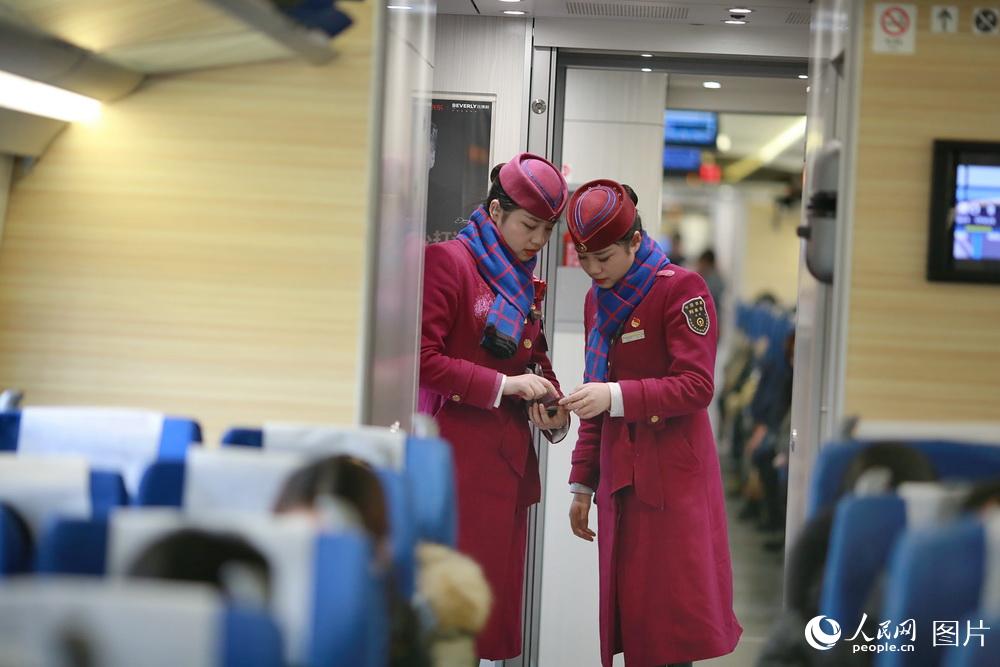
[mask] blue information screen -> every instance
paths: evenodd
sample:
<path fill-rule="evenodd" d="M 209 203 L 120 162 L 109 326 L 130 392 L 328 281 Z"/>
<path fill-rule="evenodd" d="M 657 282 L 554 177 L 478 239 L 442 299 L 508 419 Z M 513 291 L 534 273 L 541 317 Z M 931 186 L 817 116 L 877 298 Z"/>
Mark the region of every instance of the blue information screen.
<path fill-rule="evenodd" d="M 955 173 L 955 199 L 952 254 L 955 261 L 1000 261 L 1000 165 L 959 164 Z"/>
<path fill-rule="evenodd" d="M 701 165 L 701 150 L 696 148 L 669 146 L 665 146 L 663 153 L 663 169 L 670 171 L 693 172 L 698 171 Z"/>
<path fill-rule="evenodd" d="M 718 131 L 718 116 L 715 112 L 675 110 L 668 109 L 665 113 L 664 128 L 664 142 L 670 144 L 678 144 L 696 146 L 715 147 Z"/>

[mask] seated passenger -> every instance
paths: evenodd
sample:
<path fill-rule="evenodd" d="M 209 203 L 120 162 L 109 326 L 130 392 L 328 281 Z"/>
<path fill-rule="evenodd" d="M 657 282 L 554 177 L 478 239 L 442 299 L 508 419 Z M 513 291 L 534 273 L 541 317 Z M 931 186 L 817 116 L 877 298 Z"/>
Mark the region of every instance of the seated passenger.
<path fill-rule="evenodd" d="M 144 550 L 127 571 L 129 576 L 210 584 L 232 603 L 258 607 L 267 607 L 271 596 L 271 576 L 269 563 L 258 550 L 241 537 L 193 529 L 181 529 L 157 540 Z"/>
<path fill-rule="evenodd" d="M 335 509 L 332 505 L 323 506 L 324 502 L 338 500 L 337 509 L 349 511 L 354 519 L 363 527 L 375 544 L 377 556 L 382 564 L 388 563 L 389 555 L 388 542 L 390 537 L 389 530 L 388 510 L 380 482 L 370 464 L 354 457 L 338 455 L 314 461 L 299 468 L 284 483 L 274 507 L 275 513 L 282 514 L 294 513 L 307 515 L 319 520 L 324 509 Z"/>
<path fill-rule="evenodd" d="M 490 591 L 480 568 L 474 561 L 451 549 L 440 545 L 422 544 L 417 547 L 418 587 L 416 605 L 404 600 L 393 590 L 389 591 L 392 628 L 390 666 L 395 667 L 446 667 L 475 664 L 475 636 L 485 624 L 490 608 Z M 290 476 L 279 494 L 275 507 L 276 513 L 305 513 L 322 522 L 324 511 L 350 511 L 374 541 L 378 559 L 384 565 L 388 565 L 390 536 L 387 506 L 378 478 L 368 463 L 352 457 L 332 456 L 305 465 Z M 423 628 L 414 605 L 427 611 L 432 618 L 424 618 Z M 347 505 L 324 505 L 334 499 Z"/>
<path fill-rule="evenodd" d="M 961 511 L 966 512 L 974 512 L 985 513 L 993 511 L 1000 507 L 1000 479 L 995 478 L 988 480 L 979 482 L 973 485 L 961 506 Z"/>
<path fill-rule="evenodd" d="M 321 524 L 327 516 L 325 512 L 348 512 L 355 521 L 362 526 L 374 543 L 376 563 L 387 568 L 391 557 L 388 512 L 380 481 L 370 465 L 359 459 L 347 456 L 331 456 L 309 463 L 292 473 L 279 493 L 275 508 L 277 514 L 295 513 L 308 515 Z M 429 657 L 420 636 L 419 620 L 412 606 L 398 595 L 390 577 L 388 596 L 391 621 L 390 667 L 430 667 Z"/>

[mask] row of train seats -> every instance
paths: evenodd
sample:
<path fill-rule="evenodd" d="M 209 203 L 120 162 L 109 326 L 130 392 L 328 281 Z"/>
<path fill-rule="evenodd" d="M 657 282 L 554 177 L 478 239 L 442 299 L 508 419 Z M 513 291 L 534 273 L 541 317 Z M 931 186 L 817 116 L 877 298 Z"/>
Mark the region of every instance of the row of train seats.
<path fill-rule="evenodd" d="M 828 540 L 816 616 L 805 633 L 813 648 L 836 656 L 831 664 L 874 664 L 881 667 L 946 665 L 952 667 L 1000 665 L 1000 509 L 1000 446 L 942 441 L 882 442 L 852 441 L 829 444 L 820 451 L 811 483 L 803 539 L 824 531 Z M 789 567 L 799 572 L 793 547 Z"/>
<path fill-rule="evenodd" d="M 452 464 L 449 446 L 436 437 L 420 437 L 382 428 L 284 425 L 230 429 L 217 449 L 201 447 L 201 430 L 195 421 L 145 411 L 86 408 L 28 408 L 0 414 L 0 664 L 251 666 L 287 665 L 377 667 L 385 664 L 390 620 L 386 591 L 411 598 L 415 587 L 415 545 L 421 541 L 454 544 L 456 527 Z M 272 510 L 285 480 L 309 461 L 344 454 L 369 463 L 384 493 L 389 531 L 388 554 L 383 557 L 350 511 L 325 511 L 321 520 L 301 514 L 275 515 Z M 242 595 L 226 596 L 211 586 L 130 577 L 148 547 L 170 535 L 232 536 L 264 556 L 267 586 L 237 568 L 217 574 Z M 185 568 L 210 567 L 192 561 Z"/>

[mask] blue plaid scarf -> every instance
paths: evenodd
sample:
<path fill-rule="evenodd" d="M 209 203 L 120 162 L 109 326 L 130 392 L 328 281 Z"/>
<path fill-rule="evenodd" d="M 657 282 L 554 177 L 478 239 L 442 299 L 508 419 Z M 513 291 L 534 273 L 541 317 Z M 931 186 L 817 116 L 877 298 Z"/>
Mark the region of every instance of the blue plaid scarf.
<path fill-rule="evenodd" d="M 505 359 L 513 357 L 519 347 L 525 320 L 529 316 L 534 297 L 533 272 L 537 257 L 524 262 L 518 260 L 503 242 L 498 229 L 484 207 L 479 207 L 470 217 L 468 224 L 459 233 L 458 238 L 468 249 L 476 260 L 479 271 L 496 296 L 487 318 L 481 345 L 498 358 Z"/>
<path fill-rule="evenodd" d="M 597 305 L 596 322 L 588 336 L 586 348 L 585 382 L 606 382 L 610 343 L 638 305 L 652 287 L 657 273 L 669 264 L 669 260 L 659 245 L 643 231 L 641 243 L 632 266 L 626 275 L 612 289 L 595 288 Z"/>

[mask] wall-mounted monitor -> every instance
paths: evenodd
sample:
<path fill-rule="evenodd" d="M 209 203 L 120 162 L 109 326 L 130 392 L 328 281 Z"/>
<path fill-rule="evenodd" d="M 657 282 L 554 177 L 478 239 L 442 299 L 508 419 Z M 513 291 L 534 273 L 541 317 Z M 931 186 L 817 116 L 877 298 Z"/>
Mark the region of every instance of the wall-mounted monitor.
<path fill-rule="evenodd" d="M 967 142 L 937 140 L 934 144 L 934 156 L 931 194 L 927 278 L 936 281 L 1000 282 L 1000 143 Z"/>
<path fill-rule="evenodd" d="M 664 143 L 715 148 L 718 131 L 718 117 L 715 112 L 680 110 L 667 109 L 664 114 Z"/>
<path fill-rule="evenodd" d="M 665 146 L 663 152 L 663 170 L 670 172 L 697 172 L 701 166 L 701 149 L 687 147 Z"/>

